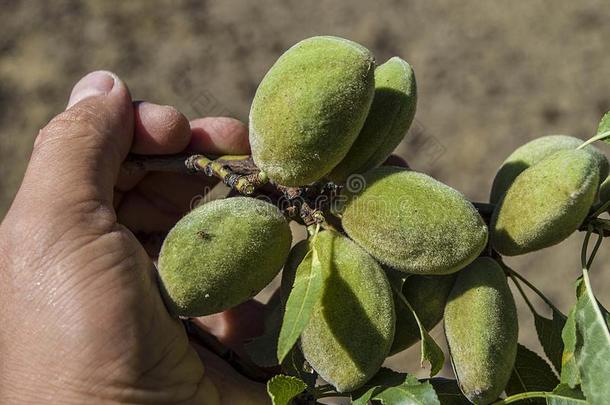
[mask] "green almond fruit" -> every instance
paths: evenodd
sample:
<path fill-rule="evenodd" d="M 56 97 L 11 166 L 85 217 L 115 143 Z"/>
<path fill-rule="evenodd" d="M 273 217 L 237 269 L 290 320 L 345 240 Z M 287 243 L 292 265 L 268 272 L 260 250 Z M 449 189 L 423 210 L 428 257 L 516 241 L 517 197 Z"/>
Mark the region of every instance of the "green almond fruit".
<path fill-rule="evenodd" d="M 518 319 L 514 300 L 503 271 L 499 264 L 491 258 L 481 257 L 459 272 L 445 307 L 444 326 L 454 372 L 461 390 L 466 397 L 474 404 L 491 404 L 503 392 L 512 372 L 516 356 L 518 335 Z"/>
<path fill-rule="evenodd" d="M 503 163 L 496 175 L 493 182 L 490 198 L 490 203 L 497 204 L 520 173 L 548 157 L 561 150 L 573 150 L 579 147 L 583 142 L 581 139 L 565 135 L 548 135 L 533 140 L 516 149 Z M 608 161 L 604 154 L 593 145 L 589 145 L 582 149 L 591 153 L 597 162 L 600 170 L 601 179 L 603 179 L 608 175 L 609 165 Z"/>
<path fill-rule="evenodd" d="M 329 179 L 337 183 L 343 183 L 352 173 L 363 173 L 382 164 L 399 144 L 407 132 L 415 115 L 417 99 L 417 93 L 415 77 L 412 67 L 405 61 L 398 57 L 394 57 L 375 69 L 375 91 L 374 98 L 362 130 L 345 158 L 328 175 Z"/>
<path fill-rule="evenodd" d="M 555 245 L 570 236 L 582 224 L 595 200 L 599 181 L 599 167 L 597 159 L 589 152 L 582 150 L 563 150 L 554 154 L 522 172 L 515 180 L 495 209 L 492 216 L 490 237 L 492 246 L 501 254 L 511 256 L 523 254 Z"/>
<path fill-rule="evenodd" d="M 197 208 L 180 220 L 170 232 L 163 244 L 159 257 L 158 268 L 166 303 L 173 314 L 186 317 L 195 317 L 220 312 L 244 302 L 256 295 L 279 273 L 289 253 L 292 237 L 287 221 L 280 211 L 272 204 L 252 198 L 235 197 L 209 202 Z"/>
<path fill-rule="evenodd" d="M 475 208 L 461 193 L 427 175 L 395 167 L 382 166 L 363 174 L 364 188 L 344 187 L 341 197 L 344 201 L 338 209 L 342 218 L 342 225 L 349 236 L 380 262 L 392 268 L 409 273 L 428 275 L 450 274 L 459 270 L 476 258 L 485 247 L 487 240 L 487 227 Z"/>
<path fill-rule="evenodd" d="M 299 42 L 283 54 L 268 72 L 258 87 L 250 111 L 250 142 L 254 161 L 274 182 L 287 186 L 303 186 L 318 180 L 328 173 L 345 157 L 362 128 L 374 95 L 374 57 L 366 48 L 354 42 L 339 37 L 324 36 L 310 38 Z"/>
<path fill-rule="evenodd" d="M 456 273 L 443 276 L 429 276 L 409 275 L 402 286 L 402 293 L 413 309 L 422 323 L 425 329 L 429 331 L 437 325 L 442 319 L 447 298 L 454 284 Z M 413 314 L 400 298 L 395 297 L 396 327 L 394 341 L 390 351 L 390 355 L 403 351 L 419 341 L 421 337 L 418 324 Z"/>
<path fill-rule="evenodd" d="M 351 240 L 333 231 L 322 231 L 314 241 L 324 273 L 323 291 L 320 300 L 316 305 L 309 321 L 301 336 L 301 347 L 305 358 L 317 373 L 340 392 L 349 392 L 361 387 L 378 371 L 387 355 L 394 337 L 395 317 L 391 288 L 385 273 L 375 260 Z M 304 260 L 311 260 L 311 256 L 307 256 Z"/>

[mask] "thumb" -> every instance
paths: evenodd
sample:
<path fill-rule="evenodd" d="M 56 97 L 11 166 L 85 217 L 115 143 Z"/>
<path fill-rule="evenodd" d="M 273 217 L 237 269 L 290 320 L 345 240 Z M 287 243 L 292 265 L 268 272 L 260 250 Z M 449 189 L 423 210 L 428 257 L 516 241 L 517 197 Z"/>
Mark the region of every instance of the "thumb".
<path fill-rule="evenodd" d="M 73 88 L 67 110 L 53 118 L 40 132 L 36 140 L 30 163 L 15 204 L 25 203 L 32 210 L 49 209 L 59 215 L 71 214 L 80 209 L 95 211 L 101 206 L 111 211 L 114 185 L 122 162 L 128 153 L 132 142 L 134 122 L 131 97 L 126 86 L 115 74 L 104 71 L 96 71 L 85 76 Z"/>

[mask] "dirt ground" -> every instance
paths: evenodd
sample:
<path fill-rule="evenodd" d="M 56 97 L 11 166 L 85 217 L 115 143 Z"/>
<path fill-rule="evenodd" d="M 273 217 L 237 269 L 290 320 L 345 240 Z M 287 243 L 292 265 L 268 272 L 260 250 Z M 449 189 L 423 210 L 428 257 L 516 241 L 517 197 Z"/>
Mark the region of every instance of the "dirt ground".
<path fill-rule="evenodd" d="M 514 148 L 536 137 L 555 132 L 586 138 L 593 134 L 601 114 L 610 108 L 610 48 L 606 43 L 610 35 L 608 3 L 596 0 L 586 2 L 529 0 L 509 2 L 477 1 L 406 1 L 324 0 L 316 2 L 288 1 L 110 1 L 54 2 L 0 0 L 0 211 L 2 219 L 19 185 L 37 130 L 65 106 L 72 84 L 88 71 L 103 68 L 115 71 L 127 82 L 135 98 L 176 106 L 190 118 L 209 115 L 231 115 L 245 120 L 258 82 L 277 57 L 295 42 L 313 35 L 330 34 L 348 37 L 372 49 L 380 63 L 396 54 L 411 62 L 416 72 L 420 96 L 414 128 L 398 151 L 415 167 L 462 191 L 470 200 L 486 201 L 496 169 Z M 573 301 L 572 281 L 578 276 L 580 245 L 583 235 L 579 233 L 560 246 L 507 261 L 528 277 L 565 311 Z M 609 246 L 603 245 L 593 273 L 595 290 L 607 307 L 610 302 Z M 521 300 L 517 299 L 524 321 L 521 326 L 522 341 L 537 350 L 532 320 Z M 404 356 L 392 359 L 391 366 L 423 375 L 416 362 L 417 346 Z M 442 328 L 436 328 L 432 336 L 442 338 Z"/>

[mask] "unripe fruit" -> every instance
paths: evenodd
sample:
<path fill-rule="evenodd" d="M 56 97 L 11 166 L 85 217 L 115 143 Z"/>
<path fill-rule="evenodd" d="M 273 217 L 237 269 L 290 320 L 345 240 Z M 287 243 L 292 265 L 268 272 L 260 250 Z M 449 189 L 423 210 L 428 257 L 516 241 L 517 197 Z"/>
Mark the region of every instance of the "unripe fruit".
<path fill-rule="evenodd" d="M 561 150 L 573 150 L 580 146 L 583 142 L 582 140 L 571 136 L 563 135 L 548 135 L 533 140 L 516 149 L 503 163 L 496 175 L 493 182 L 490 198 L 490 202 L 496 204 L 506 192 L 520 173 L 548 157 Z M 597 162 L 601 175 L 600 179 L 604 179 L 608 175 L 609 165 L 608 161 L 604 154 L 593 145 L 588 145 L 582 149 L 591 153 Z"/>
<path fill-rule="evenodd" d="M 586 217 L 595 199 L 599 181 L 599 168 L 597 160 L 589 152 L 582 150 L 562 150 L 526 170 L 517 177 L 495 209 L 492 217 L 491 228 L 491 244 L 499 253 L 510 256 L 523 254 L 557 244 L 576 231 Z"/>
<path fill-rule="evenodd" d="M 274 181 L 285 186 L 302 186 L 316 181 L 325 175 L 344 158 L 361 130 L 373 98 L 374 90 L 374 57 L 365 47 L 348 40 L 336 37 L 325 36 L 306 39 L 295 45 L 283 54 L 268 72 L 260 84 L 252 103 L 250 114 L 250 142 L 255 163 Z"/>
<path fill-rule="evenodd" d="M 426 330 L 432 330 L 442 319 L 447 298 L 454 284 L 456 273 L 450 275 L 440 276 L 426 276 L 412 275 L 407 278 L 403 284 L 402 293 L 417 315 Z M 408 348 L 420 340 L 420 331 L 416 320 L 411 311 L 400 298 L 395 297 L 396 327 L 394 340 L 389 354 L 395 354 Z"/>
<path fill-rule="evenodd" d="M 455 374 L 461 390 L 470 401 L 477 404 L 488 404 L 495 400 L 504 390 L 513 369 L 517 351 L 518 323 L 515 303 L 502 269 L 498 263 L 487 257 L 481 257 L 459 272 L 445 308 L 444 321 L 445 332 Z"/>
<path fill-rule="evenodd" d="M 319 254 L 324 274 L 324 282 L 322 294 L 301 337 L 301 348 L 306 359 L 322 378 L 331 384 L 340 392 L 351 391 L 360 387 L 378 371 L 388 353 L 394 337 L 395 317 L 391 288 L 384 272 L 375 260 L 349 239 L 333 231 L 322 231 L 315 241 Z M 304 260 L 311 260 L 311 255 Z"/>
<path fill-rule="evenodd" d="M 251 298 L 266 286 L 279 272 L 289 253 L 292 238 L 289 226 L 285 218 L 275 206 L 253 198 L 235 197 L 206 203 L 185 216 L 169 233 L 161 249 L 158 268 L 166 303 L 173 314 L 181 316 L 196 317 L 219 312 L 239 304 Z"/>
<path fill-rule="evenodd" d="M 339 208 L 342 213 L 342 224 L 349 236 L 380 262 L 403 272 L 432 275 L 448 274 L 459 270 L 475 259 L 484 248 L 487 240 L 487 227 L 472 204 L 459 192 L 424 174 L 393 167 L 384 166 L 371 170 L 364 175 L 365 188 L 358 193 L 346 187 L 342 195 L 345 200 L 344 208 Z"/>
<path fill-rule="evenodd" d="M 382 164 L 402 140 L 410 126 L 415 115 L 417 98 L 416 83 L 412 67 L 405 61 L 397 57 L 393 57 L 375 70 L 375 93 L 373 101 L 362 130 L 345 158 L 331 172 L 328 177 L 335 182 L 340 183 L 353 173 L 363 173 Z"/>

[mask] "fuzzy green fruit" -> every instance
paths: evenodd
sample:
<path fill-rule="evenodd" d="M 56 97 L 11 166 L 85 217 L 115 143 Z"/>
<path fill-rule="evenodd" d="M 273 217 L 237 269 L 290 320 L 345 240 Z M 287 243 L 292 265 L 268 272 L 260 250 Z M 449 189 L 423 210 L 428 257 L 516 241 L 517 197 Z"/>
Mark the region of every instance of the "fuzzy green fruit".
<path fill-rule="evenodd" d="M 561 150 L 573 150 L 580 146 L 583 142 L 582 140 L 571 136 L 563 135 L 548 135 L 533 140 L 516 149 L 503 163 L 496 175 L 493 182 L 490 198 L 490 202 L 496 204 L 506 192 L 520 173 L 548 157 Z M 604 154 L 598 149 L 591 144 L 582 149 L 588 151 L 594 157 L 598 164 L 602 180 L 608 175 L 609 165 L 608 161 Z"/>
<path fill-rule="evenodd" d="M 472 204 L 459 192 L 424 174 L 398 168 L 383 166 L 367 172 L 363 177 L 366 185 L 363 190 L 350 190 L 347 186 L 343 192 L 344 206 L 339 208 L 342 213 L 342 224 L 349 236 L 380 262 L 393 268 L 404 272 L 428 275 L 438 275 L 456 272 L 476 258 L 485 247 L 487 240 L 487 227 Z"/>
<path fill-rule="evenodd" d="M 425 276 L 411 275 L 405 280 L 402 290 L 403 295 L 416 313 L 426 330 L 432 330 L 442 319 L 447 298 L 454 284 L 456 273 L 444 276 Z M 420 331 L 416 320 L 411 311 L 400 298 L 395 297 L 396 327 L 394 341 L 389 354 L 395 354 L 408 348 L 420 340 Z"/>
<path fill-rule="evenodd" d="M 481 257 L 459 272 L 445 308 L 444 321 L 445 332 L 454 371 L 461 390 L 470 401 L 477 404 L 488 404 L 494 401 L 504 390 L 512 371 L 516 357 L 518 333 L 518 323 L 515 303 L 502 269 L 498 263 L 487 257 Z"/>
<path fill-rule="evenodd" d="M 239 304 L 251 298 L 261 290 L 278 274 L 288 255 L 292 239 L 290 229 L 285 218 L 275 206 L 253 198 L 235 197 L 206 203 L 185 216 L 169 233 L 161 249 L 158 266 L 167 305 L 174 315 L 196 317 L 219 312 Z"/>
<path fill-rule="evenodd" d="M 255 163 L 274 181 L 285 186 L 300 186 L 315 182 L 331 171 L 346 155 L 362 128 L 374 95 L 374 57 L 365 47 L 348 40 L 336 37 L 325 36 L 306 39 L 295 45 L 283 54 L 268 72 L 258 87 L 250 112 L 250 142 Z"/>
<path fill-rule="evenodd" d="M 412 67 L 405 61 L 397 57 L 393 57 L 375 70 L 375 90 L 374 99 L 363 127 L 347 155 L 329 174 L 329 179 L 337 183 L 343 182 L 351 173 L 363 173 L 382 164 L 405 136 L 413 120 L 416 110 L 417 96 L 415 76 Z"/>
<path fill-rule="evenodd" d="M 523 254 L 551 246 L 560 242 L 576 231 L 586 217 L 595 199 L 599 181 L 599 164 L 590 152 L 582 150 L 564 150 L 555 153 L 521 173 L 515 180 L 494 210 L 491 223 L 491 244 L 499 253 L 510 256 Z"/>
<path fill-rule="evenodd" d="M 301 348 L 306 359 L 319 375 L 341 392 L 347 392 L 359 388 L 378 371 L 387 355 L 394 337 L 395 317 L 391 288 L 384 272 L 377 262 L 351 240 L 333 231 L 324 231 L 319 233 L 314 243 L 318 251 L 324 274 L 324 284 L 321 298 L 314 309 L 309 322 L 301 336 Z M 312 260 L 310 255 L 304 260 Z"/>

